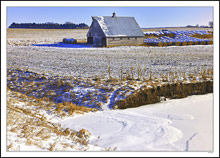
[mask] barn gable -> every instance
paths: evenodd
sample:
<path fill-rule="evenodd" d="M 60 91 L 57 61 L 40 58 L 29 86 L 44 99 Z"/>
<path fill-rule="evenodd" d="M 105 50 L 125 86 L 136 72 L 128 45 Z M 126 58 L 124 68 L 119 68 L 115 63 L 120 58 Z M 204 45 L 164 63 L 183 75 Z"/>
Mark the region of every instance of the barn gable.
<path fill-rule="evenodd" d="M 89 30 L 87 34 L 87 42 L 91 44 L 93 43 L 96 46 L 106 46 L 106 42 L 105 38 L 106 38 L 104 33 L 102 29 L 97 21 L 93 19 L 92 23 Z"/>
<path fill-rule="evenodd" d="M 87 34 L 87 36 L 92 36 L 90 35 L 96 36 L 105 37 L 105 35 L 97 20 L 95 20 L 93 19 L 92 23 L 89 30 Z"/>

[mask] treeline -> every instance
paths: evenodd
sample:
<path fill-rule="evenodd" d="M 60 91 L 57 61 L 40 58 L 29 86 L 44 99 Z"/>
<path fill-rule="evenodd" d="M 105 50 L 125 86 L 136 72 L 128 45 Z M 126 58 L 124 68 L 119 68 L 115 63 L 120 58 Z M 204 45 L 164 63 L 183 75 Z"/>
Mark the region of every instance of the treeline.
<path fill-rule="evenodd" d="M 49 22 L 47 23 L 13 23 L 8 27 L 11 28 L 22 28 L 39 29 L 88 29 L 89 27 L 88 25 L 84 23 L 76 24 L 69 22 L 67 22 L 63 24 L 53 23 Z"/>
<path fill-rule="evenodd" d="M 198 25 L 194 26 L 192 25 L 188 25 L 185 27 L 194 28 L 213 28 L 209 26 L 206 26 L 202 25 L 200 26 L 196 26 Z"/>

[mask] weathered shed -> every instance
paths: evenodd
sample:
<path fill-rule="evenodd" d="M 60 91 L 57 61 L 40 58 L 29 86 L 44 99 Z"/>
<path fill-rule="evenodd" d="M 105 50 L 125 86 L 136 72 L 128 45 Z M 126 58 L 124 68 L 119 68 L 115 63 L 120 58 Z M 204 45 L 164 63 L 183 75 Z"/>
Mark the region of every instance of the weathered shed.
<path fill-rule="evenodd" d="M 119 17 L 114 13 L 113 12 L 113 16 L 92 16 L 92 20 L 93 20 L 89 30 L 87 34 L 87 42 L 94 45 L 95 46 L 103 46 L 132 45 L 140 45 L 144 43 L 144 34 L 137 23 L 134 17 Z"/>

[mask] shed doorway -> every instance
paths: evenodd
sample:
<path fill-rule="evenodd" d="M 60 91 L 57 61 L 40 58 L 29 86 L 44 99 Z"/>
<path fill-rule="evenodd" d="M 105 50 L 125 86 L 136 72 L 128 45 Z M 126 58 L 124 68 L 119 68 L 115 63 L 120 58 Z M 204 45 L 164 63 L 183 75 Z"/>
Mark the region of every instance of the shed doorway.
<path fill-rule="evenodd" d="M 87 43 L 92 44 L 93 44 L 93 37 L 88 37 L 87 42 Z"/>
<path fill-rule="evenodd" d="M 104 36 L 102 39 L 102 46 L 106 46 L 106 38 Z"/>

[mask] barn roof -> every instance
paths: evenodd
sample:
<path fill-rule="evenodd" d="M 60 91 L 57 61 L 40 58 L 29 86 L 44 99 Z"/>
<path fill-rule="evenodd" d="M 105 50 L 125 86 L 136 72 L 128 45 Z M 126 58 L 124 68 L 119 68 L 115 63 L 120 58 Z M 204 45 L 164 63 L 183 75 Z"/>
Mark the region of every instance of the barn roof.
<path fill-rule="evenodd" d="M 104 33 L 106 37 L 116 37 L 120 36 L 121 37 L 125 36 L 134 37 L 143 37 L 144 35 L 142 31 L 134 18 L 135 17 L 123 17 L 101 16 L 92 16 L 93 19 L 97 20 Z"/>

